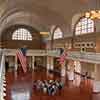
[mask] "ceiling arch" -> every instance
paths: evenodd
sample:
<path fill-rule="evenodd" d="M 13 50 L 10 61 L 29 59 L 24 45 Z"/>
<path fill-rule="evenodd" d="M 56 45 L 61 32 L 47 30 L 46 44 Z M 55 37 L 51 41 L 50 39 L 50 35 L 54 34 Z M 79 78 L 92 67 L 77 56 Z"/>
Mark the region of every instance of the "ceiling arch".
<path fill-rule="evenodd" d="M 44 23 L 43 25 L 43 23 L 39 16 L 37 16 L 37 15 L 30 12 L 29 12 L 22 10 L 16 10 L 12 11 L 10 14 L 9 12 L 7 16 L 4 16 L 4 20 L 3 17 L 0 23 L 1 27 L 0 30 L 1 28 L 1 32 L 0 33 L 2 33 L 2 29 L 3 30 L 7 27 L 18 24 L 22 25 L 20 24 L 24 25 L 28 25 L 33 27 L 37 29 L 35 30 L 42 31 L 48 31 L 48 30 L 45 25 Z"/>
<path fill-rule="evenodd" d="M 30 25 L 32 25 L 37 28 L 41 31 L 41 30 L 45 30 L 50 31 L 51 26 L 53 25 L 57 25 L 61 26 L 64 31 L 65 34 L 70 34 L 71 32 L 71 27 L 72 17 L 77 13 L 82 12 L 80 11 L 85 11 L 89 8 L 95 8 L 96 6 L 96 0 L 86 0 L 86 2 L 85 3 L 80 0 L 25 0 L 0 0 L 0 34 L 4 28 L 5 27 L 7 27 L 7 25 L 16 24 L 25 24 L 29 24 L 30 20 L 32 21 Z M 18 17 L 17 13 L 22 12 L 20 11 L 25 12 L 25 18 L 22 18 L 24 19 Z M 15 15 L 17 16 L 14 18 L 11 18 L 11 16 L 15 16 Z M 27 13 L 30 16 L 28 17 L 27 18 Z M 14 19 L 17 18 L 17 21 Z M 36 21 L 38 22 L 36 24 L 35 20 Z M 8 20 L 9 18 L 9 22 Z M 35 19 L 36 17 L 36 20 Z"/>

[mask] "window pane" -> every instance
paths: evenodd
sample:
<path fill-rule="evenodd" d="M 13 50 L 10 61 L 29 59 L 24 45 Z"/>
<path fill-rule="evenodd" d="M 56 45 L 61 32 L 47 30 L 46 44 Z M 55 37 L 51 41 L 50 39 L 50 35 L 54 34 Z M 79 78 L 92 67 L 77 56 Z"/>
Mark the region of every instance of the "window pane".
<path fill-rule="evenodd" d="M 76 26 L 75 33 L 77 35 L 87 33 L 94 32 L 94 21 L 90 19 L 86 18 L 82 18 L 77 24 Z"/>
<path fill-rule="evenodd" d="M 12 36 L 12 39 L 15 40 L 32 40 L 32 36 L 30 32 L 26 29 L 22 28 L 15 30 Z"/>

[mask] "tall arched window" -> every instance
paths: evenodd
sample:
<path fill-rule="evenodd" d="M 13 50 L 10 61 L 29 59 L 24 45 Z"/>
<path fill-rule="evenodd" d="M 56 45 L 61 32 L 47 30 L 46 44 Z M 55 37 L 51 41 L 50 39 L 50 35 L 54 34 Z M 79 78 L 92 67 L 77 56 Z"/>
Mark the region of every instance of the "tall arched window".
<path fill-rule="evenodd" d="M 31 34 L 27 29 L 23 28 L 17 28 L 19 29 L 15 30 L 12 36 L 12 40 L 32 40 L 32 35 Z"/>
<path fill-rule="evenodd" d="M 92 19 L 83 17 L 83 19 L 82 17 L 76 25 L 75 28 L 75 34 L 78 35 L 89 33 L 95 32 L 94 31 L 94 21 Z"/>
<path fill-rule="evenodd" d="M 64 37 L 63 36 L 63 34 L 60 28 L 56 28 L 54 32 L 54 37 L 52 38 L 57 39 Z"/>

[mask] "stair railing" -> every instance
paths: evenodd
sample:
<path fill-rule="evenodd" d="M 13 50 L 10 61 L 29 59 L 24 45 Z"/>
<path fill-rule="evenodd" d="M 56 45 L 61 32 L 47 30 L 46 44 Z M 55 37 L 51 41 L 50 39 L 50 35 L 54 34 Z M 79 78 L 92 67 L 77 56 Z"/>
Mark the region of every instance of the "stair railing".
<path fill-rule="evenodd" d="M 5 74 L 5 57 L 3 51 L 1 52 L 0 53 L 1 60 L 0 65 L 0 100 L 3 100 L 4 94 L 4 90 L 3 85 L 4 87 Z"/>

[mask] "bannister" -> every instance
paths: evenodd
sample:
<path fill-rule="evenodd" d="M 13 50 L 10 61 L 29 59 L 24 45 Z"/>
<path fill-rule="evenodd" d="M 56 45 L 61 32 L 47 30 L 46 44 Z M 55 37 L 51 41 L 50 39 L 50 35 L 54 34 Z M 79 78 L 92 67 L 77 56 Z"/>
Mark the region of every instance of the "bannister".
<path fill-rule="evenodd" d="M 3 93 L 4 95 L 3 91 L 4 93 L 3 88 L 3 84 L 5 77 L 5 58 L 3 52 L 2 54 L 0 66 L 0 100 L 3 100 L 3 95 L 4 97 Z"/>

